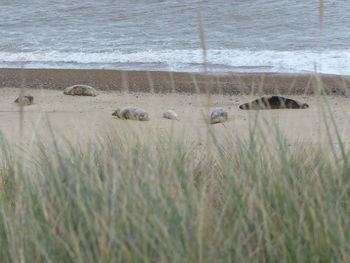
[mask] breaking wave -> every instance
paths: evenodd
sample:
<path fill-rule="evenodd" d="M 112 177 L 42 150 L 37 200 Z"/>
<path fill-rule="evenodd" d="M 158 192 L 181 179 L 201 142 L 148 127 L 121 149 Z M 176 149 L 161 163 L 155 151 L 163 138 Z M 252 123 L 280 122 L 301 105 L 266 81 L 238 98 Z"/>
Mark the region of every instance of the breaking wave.
<path fill-rule="evenodd" d="M 203 59 L 202 50 L 152 50 L 132 52 L 126 52 L 122 51 L 95 53 L 48 51 L 26 52 L 10 53 L 12 52 L 0 52 L 0 67 L 16 67 L 23 66 L 29 68 L 46 68 L 107 69 L 146 70 L 181 71 L 190 72 L 199 72 L 203 70 Z M 316 68 L 318 72 L 332 74 L 341 74 L 350 75 L 350 51 L 346 50 L 332 50 L 319 52 L 307 50 L 299 51 L 275 51 L 267 50 L 259 51 L 232 49 L 212 49 L 207 51 L 207 60 L 209 72 L 269 72 L 292 73 L 299 73 L 314 72 Z"/>

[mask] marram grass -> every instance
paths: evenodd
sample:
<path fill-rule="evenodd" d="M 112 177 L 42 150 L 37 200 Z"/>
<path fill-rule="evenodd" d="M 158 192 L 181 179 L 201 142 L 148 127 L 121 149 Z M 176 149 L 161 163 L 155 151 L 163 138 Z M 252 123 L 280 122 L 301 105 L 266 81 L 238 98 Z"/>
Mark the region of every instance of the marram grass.
<path fill-rule="evenodd" d="M 244 143 L 237 140 L 221 142 L 212 137 L 213 145 L 209 150 L 204 145 L 190 145 L 179 140 L 155 139 L 146 143 L 136 138 L 126 141 L 117 136 L 107 136 L 97 141 L 78 145 L 37 143 L 30 151 L 10 145 L 2 138 L 0 145 L 0 262 L 198 262 L 350 262 L 350 172 L 345 155 L 339 154 L 332 155 L 316 147 L 290 147 L 281 134 L 275 132 L 273 143 L 266 147 L 266 143 L 255 130 Z"/>

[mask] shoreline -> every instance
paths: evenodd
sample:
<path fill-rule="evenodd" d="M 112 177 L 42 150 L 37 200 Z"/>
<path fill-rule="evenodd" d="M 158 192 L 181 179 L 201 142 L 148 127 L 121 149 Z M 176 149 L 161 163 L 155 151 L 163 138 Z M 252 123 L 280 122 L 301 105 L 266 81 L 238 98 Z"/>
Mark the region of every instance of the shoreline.
<path fill-rule="evenodd" d="M 319 74 L 269 73 L 226 73 L 222 75 L 214 74 L 208 75 L 197 73 L 155 71 L 133 71 L 92 69 L 31 69 L 9 68 L 0 68 L 0 87 L 13 87 L 18 88 L 24 86 L 30 88 L 61 89 L 76 84 L 86 84 L 102 90 L 111 90 L 125 92 L 144 92 L 167 93 L 206 93 L 209 91 L 214 94 L 229 94 L 233 95 L 250 94 L 283 94 L 288 95 L 317 94 L 319 91 L 319 83 L 322 82 L 326 94 L 343 95 L 347 95 L 350 88 L 350 76 L 340 75 Z"/>

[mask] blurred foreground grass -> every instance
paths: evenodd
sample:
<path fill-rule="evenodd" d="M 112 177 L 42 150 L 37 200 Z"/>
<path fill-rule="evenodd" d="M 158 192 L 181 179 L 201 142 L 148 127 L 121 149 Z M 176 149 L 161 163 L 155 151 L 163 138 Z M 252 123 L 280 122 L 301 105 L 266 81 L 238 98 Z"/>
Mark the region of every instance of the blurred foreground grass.
<path fill-rule="evenodd" d="M 252 125 L 248 139 L 243 141 L 236 137 L 219 142 L 212 133 L 210 137 L 211 146 L 186 142 L 168 137 L 151 137 L 147 140 L 141 140 L 136 135 L 127 137 L 116 132 L 93 141 L 82 140 L 74 146 L 68 142 L 58 144 L 54 135 L 51 142 L 38 142 L 30 149 L 9 143 L 2 137 L 0 144 L 0 262 L 331 262 L 350 262 L 350 203 L 349 199 L 350 171 L 347 151 L 340 142 L 340 148 L 311 146 L 290 147 L 278 129 L 269 125 L 273 140 L 267 141 L 264 133 L 256 126 Z"/>

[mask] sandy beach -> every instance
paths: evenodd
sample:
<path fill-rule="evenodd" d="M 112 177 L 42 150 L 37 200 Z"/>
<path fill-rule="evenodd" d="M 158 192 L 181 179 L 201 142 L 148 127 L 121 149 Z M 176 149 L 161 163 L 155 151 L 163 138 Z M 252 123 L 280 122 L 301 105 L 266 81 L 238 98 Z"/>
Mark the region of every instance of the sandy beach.
<path fill-rule="evenodd" d="M 293 76 L 267 74 L 263 83 L 260 83 L 260 91 L 234 90 L 235 81 L 230 82 L 230 78 L 243 79 L 245 83 L 259 83 L 256 75 L 224 76 L 212 76 L 194 75 L 199 83 L 207 79 L 216 79 L 223 84 L 210 96 L 204 93 L 195 93 L 192 86 L 186 82 L 191 80 L 190 74 L 182 73 L 154 72 L 89 71 L 81 70 L 27 70 L 1 69 L 0 105 L 0 129 L 10 141 L 18 141 L 20 137 L 20 118 L 19 107 L 13 102 L 19 93 L 21 82 L 21 74 L 25 76 L 25 93 L 34 96 L 34 105 L 24 107 L 23 137 L 28 141 L 33 141 L 37 134 L 41 139 L 50 137 L 47 126 L 48 120 L 56 132 L 74 140 L 83 137 L 103 136 L 109 132 L 126 133 L 134 132 L 156 136 L 174 136 L 200 142 L 207 138 L 209 128 L 220 138 L 235 137 L 246 138 L 253 121 L 258 114 L 261 120 L 276 124 L 283 132 L 291 145 L 303 143 L 327 143 L 329 139 L 323 120 L 323 110 L 329 107 L 330 113 L 334 116 L 343 142 L 350 143 L 350 126 L 348 120 L 350 112 L 348 97 L 338 94 L 345 91 L 346 85 L 331 86 L 336 90 L 332 95 L 320 96 L 303 87 L 312 76 L 300 75 Z M 308 103 L 311 108 L 303 110 L 269 110 L 259 112 L 239 110 L 238 105 L 257 98 L 257 94 L 288 94 L 289 98 Z M 128 121 L 117 119 L 110 115 L 117 107 L 134 106 L 144 108 L 150 115 L 150 121 L 146 122 Z M 67 96 L 63 94 L 62 88 L 77 83 L 89 84 L 97 88 L 100 94 L 96 97 Z M 228 111 L 229 119 L 225 124 L 208 125 L 209 114 L 215 107 L 223 107 Z M 168 109 L 174 110 L 179 114 L 180 121 L 172 121 L 162 118 L 162 112 Z M 346 76 L 320 76 L 328 85 L 347 80 Z M 154 93 L 150 92 L 147 76 L 151 76 Z M 338 143 L 334 131 L 331 131 L 332 143 Z M 167 79 L 173 75 L 173 86 Z M 274 85 L 281 87 L 272 93 Z M 214 93 L 221 89 L 227 92 Z M 120 76 L 128 76 L 127 81 Z M 293 82 L 294 89 L 289 88 Z M 308 81 L 311 86 L 314 81 Z"/>

